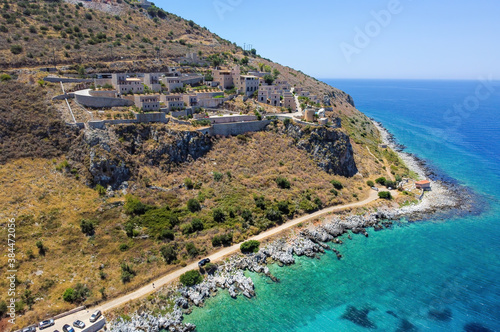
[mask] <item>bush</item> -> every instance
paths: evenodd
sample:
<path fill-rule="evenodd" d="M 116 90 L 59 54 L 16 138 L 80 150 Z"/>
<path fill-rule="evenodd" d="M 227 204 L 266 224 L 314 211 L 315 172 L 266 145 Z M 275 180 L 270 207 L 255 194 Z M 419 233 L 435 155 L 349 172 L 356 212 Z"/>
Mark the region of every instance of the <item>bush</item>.
<path fill-rule="evenodd" d="M 385 177 L 380 177 L 376 179 L 375 182 L 381 185 L 385 185 L 386 181 L 387 181 Z"/>
<path fill-rule="evenodd" d="M 191 179 L 190 178 L 186 178 L 184 181 L 184 183 L 187 189 L 193 189 L 194 187 L 194 185 Z"/>
<path fill-rule="evenodd" d="M 199 254 L 199 250 L 196 247 L 193 242 L 187 242 L 185 246 L 187 251 L 190 256 L 194 258 L 195 257 Z"/>
<path fill-rule="evenodd" d="M 392 196 L 390 192 L 388 191 L 382 191 L 378 193 L 379 198 L 386 199 L 390 199 L 388 200 L 392 199 Z"/>
<path fill-rule="evenodd" d="M 365 183 L 370 187 L 374 187 L 374 185 L 375 185 L 373 181 L 369 180 Z"/>
<path fill-rule="evenodd" d="M 0 318 L 3 318 L 7 312 L 8 308 L 7 309 L 7 305 L 5 301 L 1 301 L 0 304 Z"/>
<path fill-rule="evenodd" d="M 122 263 L 121 266 L 121 271 L 122 269 L 121 275 L 121 279 L 123 283 L 125 283 L 130 282 L 130 281 L 136 274 L 136 273 L 128 264 L 124 263 Z"/>
<path fill-rule="evenodd" d="M 279 201 L 277 205 L 279 211 L 283 214 L 288 215 L 290 212 L 289 206 L 289 202 L 287 201 Z"/>
<path fill-rule="evenodd" d="M 192 225 L 189 223 L 185 223 L 180 226 L 180 229 L 183 234 L 186 235 L 190 234 L 194 232 L 193 229 Z"/>
<path fill-rule="evenodd" d="M 0 77 L 0 81 L 4 82 L 7 81 L 11 80 L 13 78 L 10 75 L 6 74 L 1 74 Z"/>
<path fill-rule="evenodd" d="M 218 172 L 213 172 L 213 174 L 214 180 L 218 182 L 218 181 L 222 180 L 223 176 L 223 174 Z"/>
<path fill-rule="evenodd" d="M 225 221 L 225 215 L 221 208 L 216 208 L 212 210 L 212 215 L 215 222 L 221 223 Z"/>
<path fill-rule="evenodd" d="M 256 206 L 257 207 L 263 210 L 265 210 L 266 206 L 265 201 L 265 197 L 263 196 L 254 196 L 254 199 Z"/>
<path fill-rule="evenodd" d="M 332 180 L 331 183 L 335 189 L 340 190 L 344 189 L 343 188 L 343 187 L 342 183 L 337 180 Z"/>
<path fill-rule="evenodd" d="M 279 210 L 272 208 L 268 210 L 267 209 L 265 217 L 269 220 L 274 222 L 281 223 L 283 220 L 281 213 Z"/>
<path fill-rule="evenodd" d="M 291 187 L 290 183 L 286 178 L 282 177 L 277 177 L 275 180 L 278 186 L 283 189 L 289 189 Z"/>
<path fill-rule="evenodd" d="M 17 55 L 18 54 L 22 53 L 23 49 L 21 45 L 12 45 L 10 49 L 10 50 L 12 53 Z"/>
<path fill-rule="evenodd" d="M 193 213 L 201 210 L 201 206 L 199 201 L 197 199 L 191 198 L 193 199 L 189 199 L 187 203 L 187 207 L 189 210 L 189 211 L 193 212 Z"/>
<path fill-rule="evenodd" d="M 90 295 L 90 289 L 80 283 L 79 283 L 73 288 L 67 288 L 63 294 L 63 300 L 67 302 L 73 303 L 78 302 L 83 302 L 88 295 Z"/>
<path fill-rule="evenodd" d="M 245 242 L 240 245 L 240 249 L 242 253 L 254 253 L 258 252 L 260 244 L 260 242 L 255 240 L 250 240 Z"/>
<path fill-rule="evenodd" d="M 126 202 L 124 206 L 124 210 L 126 214 L 131 215 L 141 215 L 145 213 L 147 211 L 148 207 L 144 204 L 137 198 L 133 196 L 127 196 L 126 198 Z"/>
<path fill-rule="evenodd" d="M 161 247 L 160 251 L 167 264 L 169 264 L 176 260 L 177 258 L 176 252 L 174 248 L 175 247 L 169 246 L 171 245 L 167 245 Z"/>
<path fill-rule="evenodd" d="M 168 229 L 163 229 L 158 236 L 158 239 L 161 240 L 174 240 L 174 232 L 172 230 Z"/>
<path fill-rule="evenodd" d="M 38 241 L 37 240 L 36 245 L 39 251 L 39 253 L 41 256 L 45 256 L 47 250 L 48 249 L 44 246 L 42 241 Z"/>
<path fill-rule="evenodd" d="M 390 181 L 388 179 L 385 183 L 385 185 L 388 189 L 389 187 L 392 188 L 396 188 L 397 184 L 398 183 L 394 181 Z"/>
<path fill-rule="evenodd" d="M 228 246 L 232 243 L 233 239 L 233 234 L 231 233 L 225 233 L 227 234 L 217 235 L 212 238 L 212 244 L 214 247 L 223 246 Z"/>
<path fill-rule="evenodd" d="M 202 282 L 203 281 L 203 277 L 202 276 L 198 270 L 190 270 L 180 276 L 180 282 L 185 286 L 193 286 Z"/>
<path fill-rule="evenodd" d="M 122 243 L 124 244 L 120 244 L 119 249 L 119 250 L 123 252 L 129 249 L 129 248 L 128 244 Z"/>
<path fill-rule="evenodd" d="M 93 222 L 93 221 L 82 219 L 80 224 L 81 230 L 85 235 L 90 236 L 94 235 L 95 233 L 95 226 Z"/>
<path fill-rule="evenodd" d="M 203 222 L 199 219 L 196 218 L 191 221 L 191 224 L 193 231 L 202 231 L 204 228 Z"/>

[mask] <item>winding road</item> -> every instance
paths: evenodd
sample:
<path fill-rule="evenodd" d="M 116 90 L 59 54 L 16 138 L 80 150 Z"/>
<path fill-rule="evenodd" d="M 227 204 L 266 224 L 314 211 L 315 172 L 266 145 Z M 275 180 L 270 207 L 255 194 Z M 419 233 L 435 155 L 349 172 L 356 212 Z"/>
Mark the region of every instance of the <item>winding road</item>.
<path fill-rule="evenodd" d="M 175 271 L 171 272 L 147 285 L 140 288 L 130 293 L 104 303 L 90 309 L 77 312 L 57 320 L 55 326 L 50 329 L 51 331 L 56 330 L 62 331 L 62 325 L 67 324 L 72 325 L 75 320 L 82 320 L 88 327 L 90 323 L 88 319 L 95 310 L 100 310 L 104 313 L 105 312 L 123 305 L 130 301 L 138 299 L 156 291 L 161 287 L 176 280 L 181 275 L 186 272 L 198 268 L 198 263 L 197 261 Z M 289 221 L 277 227 L 268 230 L 246 240 L 262 240 L 277 234 L 301 223 L 316 219 L 327 214 L 338 211 L 351 208 L 360 207 L 378 199 L 378 192 L 371 190 L 369 196 L 365 199 L 361 201 L 348 204 L 330 207 L 318 211 Z M 240 252 L 240 243 L 238 243 L 215 252 L 208 256 L 212 262 L 218 261 L 229 255 Z M 151 285 L 154 284 L 155 288 Z"/>

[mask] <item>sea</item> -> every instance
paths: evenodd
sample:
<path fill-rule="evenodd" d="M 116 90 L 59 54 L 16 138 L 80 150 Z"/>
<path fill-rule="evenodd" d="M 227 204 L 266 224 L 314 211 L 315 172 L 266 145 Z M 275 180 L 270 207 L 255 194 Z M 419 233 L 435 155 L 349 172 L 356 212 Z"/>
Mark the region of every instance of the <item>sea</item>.
<path fill-rule="evenodd" d="M 203 308 L 195 308 L 191 314 L 185 316 L 185 322 L 195 323 L 198 331 L 473 331 L 500 331 L 500 82 L 484 78 L 473 81 L 421 80 L 323 80 L 329 84 L 352 95 L 358 109 L 368 116 L 382 123 L 409 152 L 426 161 L 436 172 L 473 191 L 481 207 L 479 213 L 450 215 L 411 223 L 401 219 L 394 228 L 376 232 L 370 229 L 369 236 L 353 235 L 351 240 L 344 236 L 342 245 L 331 244 L 341 252 L 343 259 L 339 260 L 329 251 L 319 259 L 297 257 L 295 265 L 282 267 L 273 264 L 270 269 L 280 282 L 273 282 L 264 276 L 248 272 L 255 282 L 256 297 L 249 299 L 241 296 L 233 300 L 225 290 L 207 300 Z"/>

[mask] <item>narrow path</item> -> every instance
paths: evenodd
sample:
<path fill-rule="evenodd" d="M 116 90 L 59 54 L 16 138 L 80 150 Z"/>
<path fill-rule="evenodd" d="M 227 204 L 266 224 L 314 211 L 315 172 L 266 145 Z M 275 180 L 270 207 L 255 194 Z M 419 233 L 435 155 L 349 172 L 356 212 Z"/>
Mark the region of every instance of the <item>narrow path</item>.
<path fill-rule="evenodd" d="M 138 299 L 156 291 L 159 288 L 174 281 L 184 273 L 190 270 L 198 269 L 198 262 L 194 262 L 186 266 L 175 271 L 171 272 L 147 285 L 140 288 L 130 293 L 100 305 L 87 311 L 81 311 L 57 320 L 54 328 L 61 328 L 65 324 L 71 324 L 78 319 L 87 322 L 89 317 L 93 311 L 98 310 L 105 312 L 123 305 L 130 301 Z M 379 198 L 377 191 L 370 191 L 369 197 L 361 201 L 348 204 L 330 207 L 315 212 L 289 221 L 277 227 L 268 230 L 245 240 L 262 240 L 282 232 L 301 223 L 319 218 L 330 213 L 343 210 L 362 206 L 372 202 Z M 240 243 L 222 249 L 207 256 L 213 262 L 219 261 L 227 256 L 240 252 Z M 152 284 L 155 285 L 154 289 Z"/>

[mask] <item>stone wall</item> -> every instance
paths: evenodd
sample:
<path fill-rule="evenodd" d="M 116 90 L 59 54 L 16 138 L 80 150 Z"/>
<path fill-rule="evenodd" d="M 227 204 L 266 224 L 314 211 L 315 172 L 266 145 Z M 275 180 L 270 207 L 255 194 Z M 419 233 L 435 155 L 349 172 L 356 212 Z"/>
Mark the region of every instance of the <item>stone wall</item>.
<path fill-rule="evenodd" d="M 224 136 L 234 136 L 242 134 L 249 132 L 254 132 L 263 130 L 271 121 L 269 120 L 264 120 L 262 121 L 240 122 L 236 123 L 214 124 L 212 127 L 198 130 L 199 132 L 213 136 L 219 135 Z"/>
<path fill-rule="evenodd" d="M 49 82 L 53 82 L 72 83 L 91 82 L 94 80 L 90 79 L 70 78 L 54 77 L 52 77 L 48 76 L 43 79 L 43 80 Z"/>
<path fill-rule="evenodd" d="M 155 122 L 164 123 L 168 123 L 169 119 L 165 117 L 165 113 L 159 112 L 152 112 L 148 113 L 136 114 L 136 119 L 127 119 L 105 120 L 100 120 L 90 121 L 86 124 L 88 124 L 89 128 L 98 129 L 104 129 L 106 124 L 116 125 L 119 124 L 145 123 Z"/>

